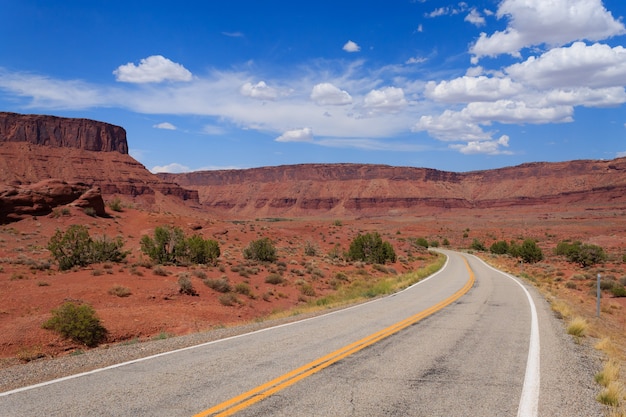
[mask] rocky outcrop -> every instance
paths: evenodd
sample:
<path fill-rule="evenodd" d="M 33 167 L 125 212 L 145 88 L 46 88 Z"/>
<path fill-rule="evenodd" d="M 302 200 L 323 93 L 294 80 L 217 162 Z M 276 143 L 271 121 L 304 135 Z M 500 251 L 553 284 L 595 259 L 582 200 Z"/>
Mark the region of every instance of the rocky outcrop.
<path fill-rule="evenodd" d="M 87 119 L 66 118 L 44 115 L 28 115 L 4 112 L 0 112 L 0 142 L 25 142 L 37 145 L 66 148 L 75 148 L 90 151 L 129 153 L 125 130 L 121 127 L 106 123 Z"/>
<path fill-rule="evenodd" d="M 609 161 L 573 161 L 557 163 L 531 163 L 499 169 L 459 173 L 420 168 L 354 164 L 309 164 L 258 168 L 243 170 L 208 171 L 179 174 L 158 174 L 160 178 L 198 191 L 202 206 L 232 215 L 262 217 L 267 216 L 370 215 L 411 214 L 420 210 L 436 212 L 441 210 L 575 204 L 583 203 L 591 205 L 626 204 L 626 158 Z"/>
<path fill-rule="evenodd" d="M 56 179 L 49 179 L 35 184 L 24 186 L 0 186 L 0 224 L 20 220 L 27 216 L 40 216 L 50 214 L 57 206 L 74 205 L 83 209 L 92 208 L 97 216 L 105 216 L 106 214 L 104 202 L 100 190 L 81 183 L 69 183 Z"/>

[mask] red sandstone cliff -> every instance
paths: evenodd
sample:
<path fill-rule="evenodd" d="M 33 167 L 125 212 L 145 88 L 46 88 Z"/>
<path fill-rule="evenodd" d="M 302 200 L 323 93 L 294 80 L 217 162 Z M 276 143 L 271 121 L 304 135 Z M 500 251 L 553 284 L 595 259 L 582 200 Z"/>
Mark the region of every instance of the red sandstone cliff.
<path fill-rule="evenodd" d="M 123 154 L 128 154 L 128 147 L 125 130 L 121 127 L 106 123 L 87 119 L 67 118 L 43 115 L 26 115 L 14 113 L 0 112 L 0 142 L 25 142 L 38 145 L 67 148 L 76 148 L 89 151 L 110 152 L 116 151 Z"/>
<path fill-rule="evenodd" d="M 221 210 L 232 215 L 262 217 L 266 216 L 347 215 L 397 215 L 460 208 L 481 208 L 575 204 L 582 202 L 588 206 L 626 204 L 626 158 L 609 161 L 575 161 L 559 163 L 533 163 L 493 170 L 458 173 L 419 168 L 353 164 L 311 164 L 235 170 L 195 172 L 182 174 L 158 174 L 160 178 L 177 183 L 184 187 L 197 190 L 202 204 L 208 208 Z"/>
<path fill-rule="evenodd" d="M 85 119 L 78 119 L 39 115 L 23 115 L 12 113 L 0 113 L 0 183 L 11 185 L 27 185 L 50 179 L 58 179 L 71 183 L 81 182 L 100 189 L 104 196 L 119 195 L 134 199 L 138 204 L 152 206 L 159 195 L 172 196 L 184 201 L 198 202 L 197 191 L 185 189 L 176 184 L 161 180 L 129 155 L 126 133 L 123 128 L 106 123 Z"/>

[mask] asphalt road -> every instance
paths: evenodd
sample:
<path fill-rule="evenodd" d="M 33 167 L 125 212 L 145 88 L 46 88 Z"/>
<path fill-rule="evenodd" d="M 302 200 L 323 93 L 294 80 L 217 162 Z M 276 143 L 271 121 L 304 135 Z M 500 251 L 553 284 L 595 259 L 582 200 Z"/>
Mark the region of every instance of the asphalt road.
<path fill-rule="evenodd" d="M 594 400 L 593 364 L 581 363 L 580 347 L 564 334 L 562 326 L 553 316 L 547 303 L 533 290 L 512 277 L 492 269 L 473 256 L 446 251 L 449 261 L 441 272 L 396 295 L 311 319 L 222 340 L 136 362 L 7 393 L 0 393 L 0 416 L 192 416 L 196 415 L 285 416 L 602 416 L 602 410 Z"/>

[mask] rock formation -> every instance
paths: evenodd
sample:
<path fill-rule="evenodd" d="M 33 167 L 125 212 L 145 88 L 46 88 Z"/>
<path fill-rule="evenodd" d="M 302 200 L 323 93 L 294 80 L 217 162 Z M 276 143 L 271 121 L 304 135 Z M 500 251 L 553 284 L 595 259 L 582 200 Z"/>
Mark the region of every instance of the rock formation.
<path fill-rule="evenodd" d="M 54 208 L 71 204 L 84 209 L 89 208 L 93 209 L 95 214 L 99 216 L 106 215 L 104 202 L 99 190 L 82 183 L 69 183 L 59 180 L 45 180 L 35 184 L 24 186 L 0 186 L 0 224 L 20 220 L 28 216 L 43 216 L 51 213 Z"/>
<path fill-rule="evenodd" d="M 26 115 L 14 113 L 0 112 L 0 142 L 25 142 L 37 145 L 66 148 L 76 148 L 90 151 L 109 152 L 115 151 L 124 154 L 128 154 L 128 147 L 125 130 L 121 127 L 106 123 L 86 119 L 66 118 L 43 115 Z"/>
<path fill-rule="evenodd" d="M 309 164 L 236 170 L 208 171 L 179 174 L 158 174 L 160 178 L 177 183 L 183 187 L 197 190 L 202 206 L 239 216 L 269 217 L 273 216 L 344 215 L 398 215 L 414 213 L 420 210 L 435 212 L 439 210 L 570 204 L 583 201 L 592 204 L 626 204 L 626 158 L 609 161 L 574 161 L 558 163 L 532 163 L 499 169 L 461 173 L 448 172 L 431 169 L 355 164 Z"/>
<path fill-rule="evenodd" d="M 81 182 L 100 189 L 103 196 L 118 195 L 128 197 L 141 206 L 152 207 L 157 199 L 157 194 L 176 198 L 184 201 L 193 203 L 198 201 L 197 191 L 183 189 L 177 184 L 165 182 L 154 175 L 129 155 L 126 133 L 123 128 L 106 123 L 85 119 L 77 119 L 38 115 L 23 115 L 12 113 L 0 113 L 0 182 L 13 186 L 33 184 L 46 179 L 59 179 L 70 183 Z"/>

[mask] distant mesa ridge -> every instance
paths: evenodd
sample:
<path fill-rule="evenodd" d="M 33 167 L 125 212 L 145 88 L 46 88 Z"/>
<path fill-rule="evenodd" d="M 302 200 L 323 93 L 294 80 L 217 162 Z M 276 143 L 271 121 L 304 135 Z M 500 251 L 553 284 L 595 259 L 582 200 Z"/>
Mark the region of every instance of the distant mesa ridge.
<path fill-rule="evenodd" d="M 118 152 L 122 154 L 128 154 L 128 147 L 125 129 L 119 126 L 93 120 L 78 118 L 67 118 L 44 115 L 23 114 L 4 112 L 0 112 L 0 142 L 26 142 L 31 144 L 58 147 L 76 148 L 90 151 L 113 152 Z"/>
<path fill-rule="evenodd" d="M 125 129 L 118 126 L 91 120 L 0 112 L 0 182 L 10 186 L 7 192 L 16 193 L 11 187 L 27 187 L 45 180 L 56 179 L 72 184 L 79 183 L 98 188 L 105 199 L 114 195 L 125 196 L 148 208 L 180 207 L 183 203 L 208 214 L 237 218 L 330 216 L 374 216 L 433 215 L 443 210 L 517 207 L 522 208 L 535 207 L 546 212 L 569 205 L 587 210 L 608 207 L 626 207 L 626 158 L 610 160 L 585 160 L 562 162 L 538 162 L 497 169 L 458 173 L 425 168 L 349 163 L 288 165 L 235 170 L 201 171 L 177 174 L 153 174 L 129 155 Z"/>

